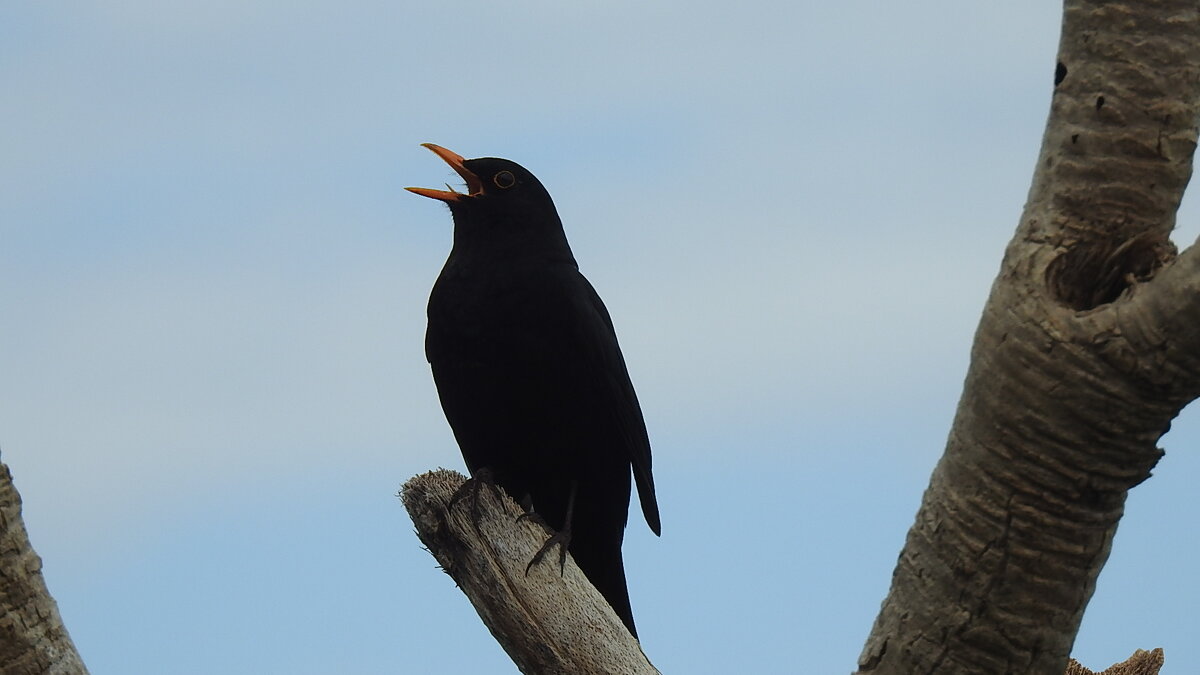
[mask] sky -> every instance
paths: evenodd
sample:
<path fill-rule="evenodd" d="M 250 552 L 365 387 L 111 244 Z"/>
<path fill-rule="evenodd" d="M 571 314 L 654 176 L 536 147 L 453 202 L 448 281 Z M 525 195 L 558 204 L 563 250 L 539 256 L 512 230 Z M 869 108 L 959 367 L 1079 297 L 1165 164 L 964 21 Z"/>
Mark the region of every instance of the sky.
<path fill-rule="evenodd" d="M 421 142 L 435 142 L 466 156 L 506 156 L 534 172 L 553 194 L 581 268 L 606 299 L 649 426 L 664 534 L 656 538 L 633 512 L 624 545 L 631 596 L 645 652 L 664 673 L 852 672 L 953 416 L 977 319 L 1027 194 L 1049 104 L 1060 18 L 1054 3 L 809 3 L 457 2 L 24 2 L 0 3 L 0 433 L 0 450 L 23 496 L 25 522 L 67 626 L 92 673 L 511 673 L 517 671 L 419 541 L 395 494 L 405 479 L 435 467 L 465 468 L 439 408 L 423 350 L 425 300 L 450 247 L 451 221 L 445 206 L 402 190 L 458 180 Z M 1097 671 L 1141 648 L 1164 647 L 1168 674 L 1200 670 L 1193 529 L 1200 416 L 1186 410 L 1162 443 L 1167 452 L 1151 479 L 1134 490 L 1075 647 L 1075 656 Z M 1176 242 L 1195 240 L 1200 214 L 1185 200 Z"/>

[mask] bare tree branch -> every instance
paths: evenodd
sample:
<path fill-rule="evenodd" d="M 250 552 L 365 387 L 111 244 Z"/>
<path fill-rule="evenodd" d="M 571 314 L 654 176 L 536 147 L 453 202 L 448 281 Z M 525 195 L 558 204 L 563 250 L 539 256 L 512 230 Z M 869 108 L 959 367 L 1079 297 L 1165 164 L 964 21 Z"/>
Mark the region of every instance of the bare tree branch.
<path fill-rule="evenodd" d="M 969 371 L 949 439 L 899 559 L 890 590 L 859 661 L 860 673 L 964 672 L 1061 673 L 1121 517 L 1129 489 L 1147 479 L 1162 453 L 1156 443 L 1183 406 L 1200 394 L 1198 255 L 1190 250 L 1177 258 L 1168 236 L 1191 171 L 1200 114 L 1200 14 L 1194 2 L 1177 0 L 1137 3 L 1089 0 L 1066 0 L 1051 111 L 1026 210 L 1006 253 L 976 334 Z"/>
<path fill-rule="evenodd" d="M 477 514 L 469 496 L 447 509 L 452 497 L 466 479 L 459 473 L 443 469 L 414 477 L 403 486 L 400 496 L 415 524 L 419 538 L 474 605 L 482 620 L 522 672 L 530 675 L 627 673 L 633 675 L 657 673 L 615 613 L 568 556 L 565 569 L 560 575 L 557 547 L 526 573 L 526 566 L 547 539 L 547 531 L 529 519 L 518 520 L 523 512 L 510 498 L 485 486 L 479 490 Z"/>
<path fill-rule="evenodd" d="M 21 500 L 7 465 L 0 463 L 0 673 L 7 675 L 79 675 L 87 672 L 63 623 L 56 604 L 48 591 L 41 573 L 41 560 L 32 549 L 21 517 Z"/>
<path fill-rule="evenodd" d="M 1138 650 L 1126 661 L 1116 664 L 1101 672 L 1097 673 L 1083 666 L 1072 658 L 1069 663 L 1065 675 L 1157 675 L 1164 663 L 1164 654 L 1162 648 L 1157 648 L 1151 651 Z"/>

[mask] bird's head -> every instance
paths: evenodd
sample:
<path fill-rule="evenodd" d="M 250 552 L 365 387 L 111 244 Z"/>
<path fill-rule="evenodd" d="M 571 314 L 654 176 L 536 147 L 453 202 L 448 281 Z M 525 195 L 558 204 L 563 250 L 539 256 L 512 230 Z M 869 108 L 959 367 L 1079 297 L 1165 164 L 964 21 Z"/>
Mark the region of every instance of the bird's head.
<path fill-rule="evenodd" d="M 535 176 L 518 164 L 509 160 L 497 158 L 466 159 L 450 150 L 431 143 L 422 144 L 444 160 L 466 183 L 466 192 L 459 192 L 447 185 L 447 190 L 413 187 L 405 188 L 411 192 L 448 203 L 457 223 L 464 216 L 471 220 L 503 221 L 544 219 L 550 216 L 557 222 L 557 215 L 550 195 Z"/>
<path fill-rule="evenodd" d="M 447 190 L 411 187 L 406 189 L 416 194 L 445 202 L 450 208 L 454 221 L 454 255 L 470 255 L 479 254 L 494 258 L 519 258 L 531 256 L 574 261 L 559 218 L 550 195 L 534 175 L 513 161 L 496 158 L 466 159 L 450 150 L 427 142 L 425 147 L 434 152 L 461 176 L 466 183 L 466 192 L 459 192 L 447 185 Z"/>

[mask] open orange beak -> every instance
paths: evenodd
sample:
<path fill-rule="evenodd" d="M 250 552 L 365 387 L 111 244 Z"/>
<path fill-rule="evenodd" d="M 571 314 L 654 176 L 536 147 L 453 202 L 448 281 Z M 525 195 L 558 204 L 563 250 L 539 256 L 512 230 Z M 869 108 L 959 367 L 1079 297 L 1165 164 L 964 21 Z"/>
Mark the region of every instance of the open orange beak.
<path fill-rule="evenodd" d="M 452 168 L 466 181 L 468 192 L 464 194 L 456 191 L 448 185 L 449 191 L 415 187 L 409 187 L 404 189 L 419 195 L 447 202 L 456 202 L 478 194 L 482 191 L 482 183 L 478 177 L 464 166 L 465 159 L 452 151 L 432 143 L 421 144 L 436 154 Z"/>

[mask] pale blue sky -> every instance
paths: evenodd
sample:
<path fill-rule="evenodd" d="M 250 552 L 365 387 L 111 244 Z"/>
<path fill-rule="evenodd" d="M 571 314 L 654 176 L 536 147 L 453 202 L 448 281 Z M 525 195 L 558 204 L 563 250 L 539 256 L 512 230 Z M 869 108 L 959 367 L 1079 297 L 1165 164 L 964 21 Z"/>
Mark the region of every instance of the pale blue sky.
<path fill-rule="evenodd" d="M 647 654 L 666 673 L 852 671 L 953 415 L 978 314 L 1026 195 L 1050 95 L 1060 11 L 1053 3 L 738 3 L 436 3 L 190 2 L 3 3 L 0 16 L 0 317 L 0 447 L 26 501 L 25 518 L 68 626 L 93 674 L 516 672 L 460 593 L 421 548 L 394 493 L 407 477 L 437 466 L 463 468 L 423 360 L 424 301 L 449 248 L 450 218 L 444 207 L 401 190 L 456 179 L 420 142 L 434 141 L 466 156 L 507 156 L 535 172 L 554 195 L 578 259 L 611 310 L 650 426 L 664 527 L 661 540 L 632 517 L 626 546 L 632 601 Z M 1194 413 L 1176 422 L 1155 477 L 1135 490 L 1075 652 L 1098 669 L 1140 648 L 1165 647 L 1169 674 L 1199 669 L 1194 488 L 1200 421 Z M 1178 242 L 1195 239 L 1198 215 L 1185 208 Z"/>

